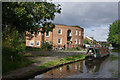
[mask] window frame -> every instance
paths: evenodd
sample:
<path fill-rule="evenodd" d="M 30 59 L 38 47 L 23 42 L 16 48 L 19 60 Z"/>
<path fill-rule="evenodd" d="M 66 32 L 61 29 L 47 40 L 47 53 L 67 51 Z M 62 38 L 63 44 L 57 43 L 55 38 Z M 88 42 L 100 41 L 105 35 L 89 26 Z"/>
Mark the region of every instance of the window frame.
<path fill-rule="evenodd" d="M 62 39 L 63 38 L 58 38 L 58 44 L 61 44 L 62 44 Z M 60 39 L 60 43 L 59 43 L 59 39 Z"/>
<path fill-rule="evenodd" d="M 37 32 L 37 35 L 40 35 L 40 32 Z"/>
<path fill-rule="evenodd" d="M 77 30 L 75 30 L 75 35 L 77 35 Z"/>
<path fill-rule="evenodd" d="M 77 44 L 77 40 L 76 38 L 74 42 L 76 43 L 74 44 Z M 75 42 L 75 41 L 76 41 L 76 42 Z"/>
<path fill-rule="evenodd" d="M 46 31 L 45 33 L 45 37 L 48 37 L 50 36 L 50 31 L 48 31 L 49 35 L 47 36 L 46 35 Z"/>
<path fill-rule="evenodd" d="M 36 46 L 40 46 L 40 41 L 37 41 L 36 44 Z M 39 42 L 39 45 L 37 45 L 37 42 Z"/>
<path fill-rule="evenodd" d="M 30 41 L 30 45 L 30 46 L 34 46 L 34 42 L 35 41 Z M 33 45 L 31 45 L 32 42 L 33 42 Z"/>
<path fill-rule="evenodd" d="M 79 38 L 79 44 L 81 44 L 81 40 Z"/>
<path fill-rule="evenodd" d="M 62 34 L 62 29 L 58 29 L 58 34 Z M 59 33 L 59 30 L 61 30 L 61 33 Z"/>
<path fill-rule="evenodd" d="M 81 36 L 81 31 L 79 31 L 79 36 Z"/>

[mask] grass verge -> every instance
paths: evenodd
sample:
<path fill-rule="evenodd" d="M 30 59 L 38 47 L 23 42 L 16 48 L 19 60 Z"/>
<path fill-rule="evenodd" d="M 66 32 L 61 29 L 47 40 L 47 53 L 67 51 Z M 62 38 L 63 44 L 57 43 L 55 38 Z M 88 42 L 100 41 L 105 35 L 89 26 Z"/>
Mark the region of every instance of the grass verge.
<path fill-rule="evenodd" d="M 66 63 L 77 60 L 84 59 L 85 58 L 85 54 L 82 54 L 78 55 L 74 55 L 62 58 L 52 61 L 47 62 L 39 67 L 40 69 L 45 68 L 46 68 L 50 67 L 55 66 Z"/>

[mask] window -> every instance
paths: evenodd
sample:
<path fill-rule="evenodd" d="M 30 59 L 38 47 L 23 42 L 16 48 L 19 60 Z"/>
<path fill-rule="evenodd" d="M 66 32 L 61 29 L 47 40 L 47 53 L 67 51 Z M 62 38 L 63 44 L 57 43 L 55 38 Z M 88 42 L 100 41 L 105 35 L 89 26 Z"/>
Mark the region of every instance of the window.
<path fill-rule="evenodd" d="M 79 30 L 79 32 L 79 37 L 81 34 Z"/>
<path fill-rule="evenodd" d="M 37 35 L 40 35 L 40 32 L 37 32 Z"/>
<path fill-rule="evenodd" d="M 40 46 L 40 41 L 37 41 L 36 45 L 39 46 Z"/>
<path fill-rule="evenodd" d="M 49 37 L 50 36 L 50 32 L 48 30 L 45 34 L 46 37 Z"/>
<path fill-rule="evenodd" d="M 75 39 L 75 44 L 77 44 L 77 39 Z"/>
<path fill-rule="evenodd" d="M 62 44 L 62 39 L 60 37 L 58 40 L 58 44 Z"/>
<path fill-rule="evenodd" d="M 80 43 L 80 38 L 79 40 L 79 45 Z"/>
<path fill-rule="evenodd" d="M 34 46 L 34 41 L 30 41 L 30 46 Z"/>
<path fill-rule="evenodd" d="M 46 43 L 51 43 L 48 41 L 46 41 Z"/>
<path fill-rule="evenodd" d="M 62 29 L 58 29 L 58 34 L 62 34 Z"/>
<path fill-rule="evenodd" d="M 31 31 L 30 34 L 34 35 L 34 33 L 35 32 Z"/>
<path fill-rule="evenodd" d="M 77 35 L 77 30 L 75 30 L 75 35 Z"/>

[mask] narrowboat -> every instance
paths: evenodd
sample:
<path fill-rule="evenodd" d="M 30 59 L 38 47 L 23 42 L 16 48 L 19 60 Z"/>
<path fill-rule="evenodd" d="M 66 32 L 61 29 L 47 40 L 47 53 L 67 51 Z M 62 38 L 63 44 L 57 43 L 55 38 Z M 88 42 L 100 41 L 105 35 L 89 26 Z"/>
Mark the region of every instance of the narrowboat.
<path fill-rule="evenodd" d="M 85 57 L 86 60 L 90 60 L 102 58 L 106 56 L 110 55 L 109 49 L 105 47 L 90 47 L 89 49 L 88 47 L 87 54 Z"/>

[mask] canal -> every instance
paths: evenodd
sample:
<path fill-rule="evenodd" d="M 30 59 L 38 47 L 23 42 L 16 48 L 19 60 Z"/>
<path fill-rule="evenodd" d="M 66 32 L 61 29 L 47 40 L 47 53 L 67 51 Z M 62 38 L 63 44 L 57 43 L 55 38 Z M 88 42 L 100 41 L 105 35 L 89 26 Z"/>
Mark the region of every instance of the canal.
<path fill-rule="evenodd" d="M 92 62 L 88 62 L 84 60 L 85 61 L 81 61 L 74 63 L 62 66 L 63 67 L 56 68 L 42 74 L 37 75 L 32 79 L 28 79 L 30 80 L 34 80 L 36 78 L 118 78 L 118 54 L 120 54 L 120 52 L 119 51 L 111 50 L 110 49 L 110 54 L 111 52 L 110 56 L 104 58 L 99 60 L 96 60 Z"/>

